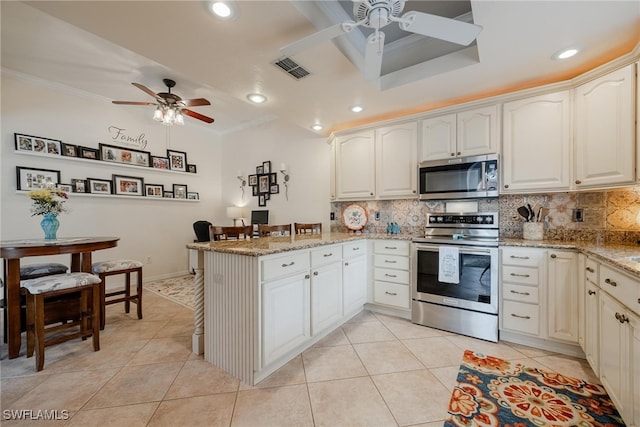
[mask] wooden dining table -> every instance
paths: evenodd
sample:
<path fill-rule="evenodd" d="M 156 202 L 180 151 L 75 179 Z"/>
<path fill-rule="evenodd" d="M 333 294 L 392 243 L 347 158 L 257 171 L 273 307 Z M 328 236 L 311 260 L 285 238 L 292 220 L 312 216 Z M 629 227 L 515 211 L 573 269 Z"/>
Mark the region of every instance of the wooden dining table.
<path fill-rule="evenodd" d="M 21 342 L 20 264 L 22 258 L 31 257 L 36 257 L 67 254 L 71 255 L 70 266 L 71 272 L 92 272 L 92 253 L 96 251 L 116 247 L 119 237 L 71 237 L 52 240 L 37 239 L 23 240 L 14 240 L 0 241 L 0 257 L 4 259 L 5 291 L 6 298 L 4 307 L 7 311 L 7 333 L 8 355 L 9 359 L 15 358 L 19 355 Z"/>

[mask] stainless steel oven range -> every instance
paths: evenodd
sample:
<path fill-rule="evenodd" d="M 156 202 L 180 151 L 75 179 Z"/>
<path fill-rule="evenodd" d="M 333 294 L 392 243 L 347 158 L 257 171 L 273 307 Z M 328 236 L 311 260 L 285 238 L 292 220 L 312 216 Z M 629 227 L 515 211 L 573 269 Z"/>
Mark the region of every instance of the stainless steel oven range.
<path fill-rule="evenodd" d="M 496 342 L 498 341 L 498 238 L 499 234 L 498 213 L 492 212 L 478 212 L 476 213 L 440 213 L 428 214 L 424 237 L 413 238 L 413 244 L 415 251 L 413 259 L 412 296 L 412 322 L 422 325 Z M 442 279 L 441 270 L 445 267 L 456 272 L 454 280 Z M 446 265 L 441 265 L 441 252 L 449 254 Z"/>

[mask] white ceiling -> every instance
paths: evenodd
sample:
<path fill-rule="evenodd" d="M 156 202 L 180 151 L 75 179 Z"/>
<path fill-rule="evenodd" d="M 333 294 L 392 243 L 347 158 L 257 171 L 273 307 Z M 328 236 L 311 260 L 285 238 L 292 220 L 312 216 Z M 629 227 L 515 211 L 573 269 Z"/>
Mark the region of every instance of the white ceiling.
<path fill-rule="evenodd" d="M 324 135 L 332 130 L 432 108 L 460 101 L 569 78 L 632 50 L 640 40 L 640 1 L 515 1 L 472 1 L 473 22 L 484 27 L 476 41 L 480 62 L 385 90 L 365 80 L 362 74 L 337 46 L 339 41 L 321 43 L 294 58 L 313 74 L 297 81 L 271 64 L 281 56 L 278 49 L 318 30 L 303 14 L 299 4 L 279 0 L 245 1 L 237 1 L 238 17 L 230 21 L 221 21 L 209 14 L 204 1 L 57 1 L 25 2 L 1 1 L 2 71 L 22 73 L 112 100 L 148 101 L 153 99 L 129 83 L 140 83 L 157 92 L 164 91 L 162 79 L 168 77 L 178 81 L 173 91 L 183 98 L 205 97 L 212 101 L 212 106 L 192 108 L 217 120 L 211 125 L 201 124 L 222 135 L 278 117 L 307 129 L 316 121 L 325 125 Z M 583 49 L 579 56 L 564 62 L 551 60 L 552 53 L 571 44 Z M 245 97 L 250 92 L 260 92 L 268 97 L 268 102 L 258 106 L 250 104 Z M 366 109 L 358 115 L 347 110 L 352 104 L 362 104 Z M 112 108 L 148 108 L 150 118 L 154 107 L 114 106 Z M 186 117 L 187 125 L 201 125 L 198 121 Z"/>

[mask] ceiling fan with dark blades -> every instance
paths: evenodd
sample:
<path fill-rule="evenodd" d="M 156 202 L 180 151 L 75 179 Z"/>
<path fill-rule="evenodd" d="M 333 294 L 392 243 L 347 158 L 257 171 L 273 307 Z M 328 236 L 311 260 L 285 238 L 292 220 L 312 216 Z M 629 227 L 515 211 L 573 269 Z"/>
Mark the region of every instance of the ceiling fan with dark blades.
<path fill-rule="evenodd" d="M 156 106 L 156 110 L 154 114 L 154 119 L 160 121 L 164 124 L 170 125 L 175 123 L 179 124 L 183 124 L 182 115 L 186 115 L 207 123 L 213 123 L 214 119 L 186 108 L 184 107 L 191 107 L 211 105 L 210 101 L 204 98 L 184 99 L 173 93 L 171 93 L 171 89 L 176 86 L 176 82 L 170 79 L 163 79 L 164 84 L 168 87 L 167 92 L 163 92 L 155 93 L 144 85 L 137 83 L 131 83 L 133 85 L 154 98 L 157 102 L 131 101 L 111 101 L 115 104 L 124 105 L 147 105 Z"/>
<path fill-rule="evenodd" d="M 367 80 L 374 80 L 380 77 L 382 61 L 382 54 L 385 36 L 381 29 L 392 22 L 397 22 L 401 30 L 443 40 L 465 46 L 469 45 L 482 30 L 481 26 L 453 19 L 421 12 L 411 11 L 399 16 L 404 8 L 405 0 L 353 0 L 354 6 L 353 13 L 355 21 L 350 21 L 333 25 L 310 35 L 280 49 L 281 53 L 286 56 L 292 56 L 320 42 L 332 39 L 343 34 L 351 32 L 356 27 L 362 26 L 375 30 L 367 37 L 365 49 L 364 75 Z"/>

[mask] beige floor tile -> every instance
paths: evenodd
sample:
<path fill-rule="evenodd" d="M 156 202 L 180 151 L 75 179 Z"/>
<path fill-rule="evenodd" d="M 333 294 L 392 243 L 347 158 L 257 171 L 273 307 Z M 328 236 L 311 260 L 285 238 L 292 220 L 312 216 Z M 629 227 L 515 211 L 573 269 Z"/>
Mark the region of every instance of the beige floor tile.
<path fill-rule="evenodd" d="M 402 341 L 417 358 L 428 368 L 452 366 L 459 366 L 464 352 L 461 348 L 457 346 L 445 337 L 430 337 L 432 338 L 408 339 Z"/>
<path fill-rule="evenodd" d="M 236 393 L 226 393 L 220 394 L 187 398 L 174 400 L 166 400 L 161 403 L 148 424 L 149 427 L 163 427 L 161 426 L 173 427 L 179 425 L 188 425 L 189 427 L 204 426 L 208 427 L 223 426 L 229 426 L 233 412 Z"/>
<path fill-rule="evenodd" d="M 386 341 L 380 342 L 354 344 L 353 346 L 365 367 L 370 375 L 385 373 L 424 369 L 424 365 L 418 361 L 412 353 L 399 341 Z"/>
<path fill-rule="evenodd" d="M 191 360 L 186 362 L 173 382 L 164 399 L 174 399 L 198 396 L 221 393 L 237 392 L 240 381 L 231 375 L 203 360 Z"/>
<path fill-rule="evenodd" d="M 376 314 L 377 318 L 399 339 L 404 339 L 421 338 L 442 336 L 443 335 L 442 331 L 428 327 L 411 323 L 409 320 L 380 314 Z"/>
<path fill-rule="evenodd" d="M 250 427 L 263 426 L 313 426 L 313 420 L 306 384 L 253 390 L 238 391 L 235 408 L 233 414 L 231 426 L 246 426 Z"/>
<path fill-rule="evenodd" d="M 377 322 L 378 320 L 375 314 L 367 310 L 364 310 L 359 313 L 353 317 L 347 322 L 345 323 L 353 323 L 372 322 Z"/>
<path fill-rule="evenodd" d="M 457 335 L 445 337 L 449 340 L 462 349 L 467 351 L 467 349 L 487 355 L 498 357 L 507 360 L 524 358 L 525 355 L 503 342 L 496 343 L 465 336 Z"/>
<path fill-rule="evenodd" d="M 451 392 L 457 383 L 457 378 L 458 374 L 459 366 L 449 366 L 447 367 L 434 368 L 428 369 L 432 374 L 439 379 L 442 384 Z"/>
<path fill-rule="evenodd" d="M 100 409 L 86 410 L 82 410 L 75 413 L 66 425 L 70 427 L 118 427 L 122 426 L 133 427 L 142 427 L 146 426 L 159 405 L 159 402 L 122 406 Z"/>
<path fill-rule="evenodd" d="M 352 346 L 338 346 L 336 347 L 324 347 L 312 348 L 306 351 L 302 355 L 307 382 L 312 382 L 330 380 L 334 379 L 355 377 L 368 375 L 366 371 Z"/>
<path fill-rule="evenodd" d="M 556 372 L 561 373 L 566 376 L 582 379 L 590 383 L 601 384 L 601 381 L 597 378 L 588 364 L 585 360 L 558 354 L 531 358 L 533 360 L 545 366 L 550 370 Z"/>
<path fill-rule="evenodd" d="M 337 329 L 330 333 L 325 337 L 316 343 L 313 347 L 326 347 L 342 345 L 350 345 L 350 343 L 341 327 Z"/>
<path fill-rule="evenodd" d="M 239 389 L 244 390 L 273 387 L 289 385 L 304 384 L 306 380 L 301 354 L 299 355 L 256 385 L 252 386 L 241 382 Z"/>
<path fill-rule="evenodd" d="M 393 426 L 397 425 L 392 415 L 370 377 L 357 378 L 311 383 L 308 386 L 315 426 Z"/>
<path fill-rule="evenodd" d="M 154 338 L 161 338 L 179 336 L 184 336 L 191 337 L 194 331 L 193 319 L 190 323 L 183 320 L 174 321 L 172 318 L 166 325 L 157 332 Z"/>
<path fill-rule="evenodd" d="M 146 345 L 148 341 L 136 341 L 114 342 L 101 340 L 101 350 L 94 352 L 90 338 L 81 346 L 76 346 L 70 349 L 64 354 L 60 355 L 54 360 L 45 353 L 45 366 L 48 371 L 52 373 L 59 372 L 83 370 L 118 368 L 124 366 Z M 48 347 L 46 351 L 50 351 Z"/>
<path fill-rule="evenodd" d="M 344 333 L 352 344 L 368 342 L 387 341 L 391 341 L 397 339 L 382 323 L 376 320 L 375 322 L 347 323 L 342 326 Z"/>
<path fill-rule="evenodd" d="M 1 398 L 0 399 L 0 409 L 13 408 L 13 403 L 47 379 L 50 375 L 34 375 L 28 376 L 2 379 L 0 383 Z"/>
<path fill-rule="evenodd" d="M 447 412 L 448 403 L 450 399 L 450 392 L 440 382 L 436 377 L 426 370 L 376 375 L 371 376 L 374 382 L 398 423 L 403 426 L 419 423 L 431 422 L 441 420 Z"/>
<path fill-rule="evenodd" d="M 191 344 L 192 346 L 191 337 L 179 337 L 174 337 L 151 339 L 131 360 L 129 364 L 133 365 L 137 364 L 160 363 L 179 361 L 185 362 L 192 353 Z"/>
<path fill-rule="evenodd" d="M 504 341 L 500 341 L 503 343 L 511 347 L 521 353 L 527 357 L 537 357 L 555 354 L 555 352 L 535 348 L 519 344 Z"/>
<path fill-rule="evenodd" d="M 106 384 L 87 403 L 83 409 L 92 409 L 123 405 L 153 402 L 162 400 L 170 386 L 178 374 L 184 363 L 180 362 L 169 363 L 129 366 L 123 368 Z"/>
<path fill-rule="evenodd" d="M 157 320 L 142 319 L 133 321 L 129 320 L 111 323 L 107 320 L 105 325 L 105 329 L 100 333 L 101 341 L 112 342 L 135 341 L 148 340 L 154 337 L 167 323 L 167 319 Z"/>

